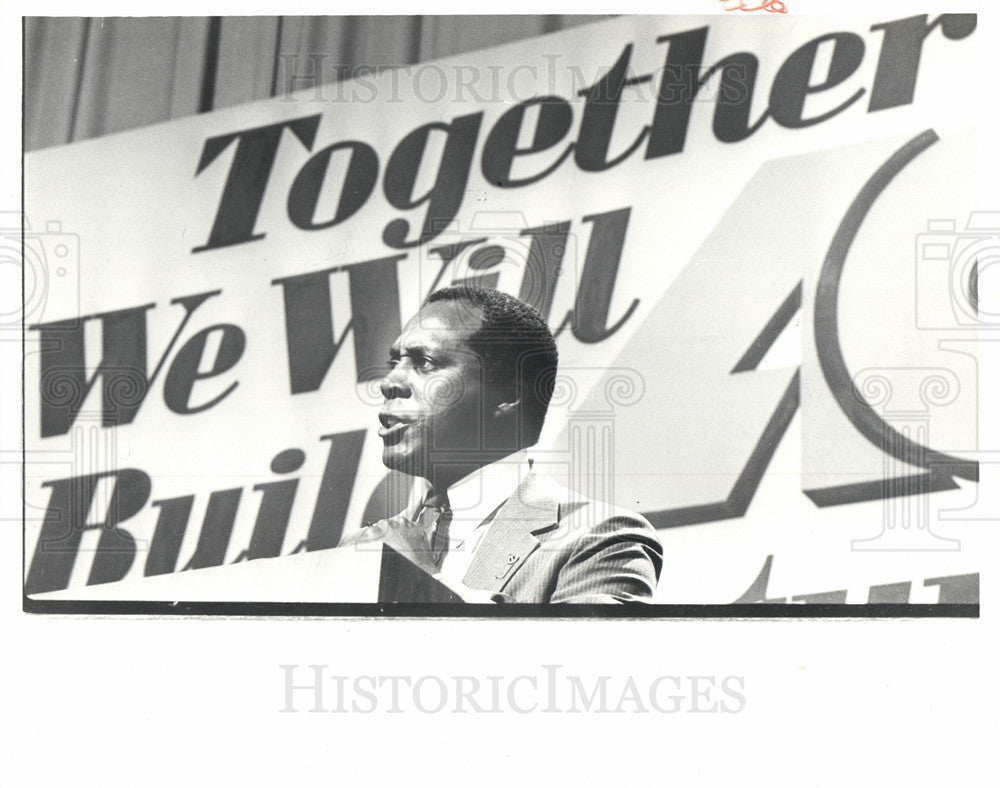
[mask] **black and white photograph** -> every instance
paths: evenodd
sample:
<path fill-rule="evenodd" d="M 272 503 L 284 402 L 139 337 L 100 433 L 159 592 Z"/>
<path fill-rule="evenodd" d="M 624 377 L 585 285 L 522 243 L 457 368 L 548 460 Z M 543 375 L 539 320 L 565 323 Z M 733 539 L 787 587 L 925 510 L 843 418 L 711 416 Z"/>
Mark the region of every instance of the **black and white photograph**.
<path fill-rule="evenodd" d="M 309 749 L 331 736 L 348 752 L 344 770 L 267 762 L 248 782 L 417 779 L 406 759 L 430 759 L 430 779 L 476 779 L 474 746 L 516 720 L 520 747 L 552 725 L 568 740 L 600 736 L 615 744 L 698 741 L 703 758 L 748 727 L 733 757 L 818 734 L 811 748 L 854 726 L 871 756 L 881 735 L 922 748 L 917 733 L 971 748 L 999 726 L 994 693 L 972 702 L 991 638 L 1000 510 L 993 386 L 998 356 L 1000 220 L 991 90 L 998 15 L 976 3 L 692 0 L 656 8 L 408 8 L 236 6 L 64 9 L 21 7 L 4 11 L 4 100 L 12 115 L 4 142 L 4 626 L 21 645 L 0 672 L 51 682 L 33 655 L 80 654 L 78 682 L 55 682 L 70 706 L 99 699 L 85 672 L 107 689 L 107 714 L 122 723 L 158 713 L 134 695 L 137 677 L 168 708 L 187 698 L 192 729 L 210 730 L 200 711 L 268 719 L 247 741 L 279 741 L 295 728 Z M 851 778 L 847 764 L 741 771 L 735 762 L 629 770 L 612 762 L 551 764 L 544 779 L 698 779 L 741 784 L 936 783 L 978 771 L 924 751 L 900 768 Z M 140 778 L 173 744 L 131 748 L 128 762 L 100 770 L 117 745 L 108 739 L 82 782 L 102 786 Z M 400 758 L 376 778 L 361 765 L 374 735 Z M 448 730 L 449 765 L 439 774 L 429 718 Z M 248 760 L 237 745 L 200 739 L 192 751 Z M 25 723 L 44 719 L 20 689 L 13 697 Z M 180 761 L 152 778 L 165 786 L 183 778 Z M 54 782 L 77 781 L 61 763 L 52 767 Z"/>
<path fill-rule="evenodd" d="M 976 103 L 959 82 L 976 47 L 976 14 L 834 21 L 797 18 L 771 10 L 757 17 L 420 17 L 26 18 L 25 29 L 25 243 L 38 304 L 26 317 L 25 427 L 26 463 L 25 594 L 29 610 L 68 600 L 346 604 L 938 604 L 942 613 L 975 614 L 982 557 L 959 546 L 978 483 L 978 272 L 994 250 L 1000 214 L 977 210 Z"/>

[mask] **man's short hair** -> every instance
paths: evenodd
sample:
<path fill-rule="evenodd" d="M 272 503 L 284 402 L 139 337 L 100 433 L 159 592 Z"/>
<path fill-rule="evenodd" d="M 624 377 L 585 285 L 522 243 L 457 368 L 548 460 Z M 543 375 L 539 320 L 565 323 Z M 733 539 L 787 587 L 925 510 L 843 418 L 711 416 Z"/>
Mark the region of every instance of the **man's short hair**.
<path fill-rule="evenodd" d="M 496 389 L 508 391 L 512 398 L 521 400 L 520 437 L 524 446 L 537 442 L 553 394 L 558 364 L 558 353 L 554 337 L 545 320 L 534 307 L 510 295 L 496 290 L 470 285 L 457 285 L 436 290 L 427 297 L 426 302 L 449 301 L 463 302 L 478 307 L 482 314 L 482 324 L 469 339 L 469 346 L 483 359 L 487 384 Z"/>

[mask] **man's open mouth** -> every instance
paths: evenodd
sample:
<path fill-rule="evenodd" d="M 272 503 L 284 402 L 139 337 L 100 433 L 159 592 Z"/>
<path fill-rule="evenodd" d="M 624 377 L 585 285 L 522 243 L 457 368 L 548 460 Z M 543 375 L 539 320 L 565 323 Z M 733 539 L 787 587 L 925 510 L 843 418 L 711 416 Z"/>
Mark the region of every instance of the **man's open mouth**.
<path fill-rule="evenodd" d="M 410 421 L 399 416 L 387 413 L 379 413 L 379 420 L 381 425 L 378 431 L 379 436 L 388 442 L 395 442 L 401 437 L 410 423 Z"/>

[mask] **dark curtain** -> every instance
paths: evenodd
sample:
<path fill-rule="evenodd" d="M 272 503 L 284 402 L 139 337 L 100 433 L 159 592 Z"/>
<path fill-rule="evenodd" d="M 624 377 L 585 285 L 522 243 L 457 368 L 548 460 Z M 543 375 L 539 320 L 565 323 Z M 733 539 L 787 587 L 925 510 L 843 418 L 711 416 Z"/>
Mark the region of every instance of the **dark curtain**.
<path fill-rule="evenodd" d="M 25 147 L 27 151 L 89 138 L 310 87 L 311 77 L 321 83 L 337 81 L 363 70 L 418 63 L 535 36 L 605 18 L 592 15 L 543 15 L 521 16 L 477 16 L 113 18 L 31 18 L 24 20 Z"/>

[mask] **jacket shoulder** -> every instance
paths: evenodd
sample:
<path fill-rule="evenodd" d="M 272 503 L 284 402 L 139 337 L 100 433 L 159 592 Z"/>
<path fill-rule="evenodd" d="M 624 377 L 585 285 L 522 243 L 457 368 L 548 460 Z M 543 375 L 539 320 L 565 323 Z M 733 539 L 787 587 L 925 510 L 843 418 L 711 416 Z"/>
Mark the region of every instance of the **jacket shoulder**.
<path fill-rule="evenodd" d="M 611 502 L 589 497 L 567 487 L 546 474 L 539 473 L 546 493 L 557 504 L 559 522 L 574 521 L 579 527 L 590 526 L 595 529 L 610 524 L 620 528 L 629 526 L 655 534 L 655 529 L 644 516 L 630 509 Z"/>

